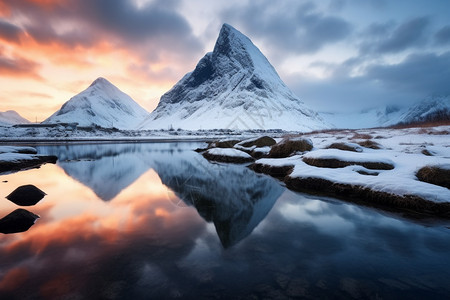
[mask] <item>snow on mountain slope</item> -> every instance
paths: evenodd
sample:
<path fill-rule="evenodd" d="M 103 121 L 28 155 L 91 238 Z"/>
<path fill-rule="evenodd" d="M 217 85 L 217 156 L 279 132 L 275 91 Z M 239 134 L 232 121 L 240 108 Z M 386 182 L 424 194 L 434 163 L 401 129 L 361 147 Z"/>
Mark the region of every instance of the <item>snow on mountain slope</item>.
<path fill-rule="evenodd" d="M 426 122 L 431 122 L 450 121 L 450 96 L 441 96 L 437 97 L 432 97 L 423 101 L 417 103 L 405 111 L 400 115 L 396 118 L 391 119 L 388 123 L 389 125 L 402 124 L 406 124 Z"/>
<path fill-rule="evenodd" d="M 329 127 L 317 113 L 306 107 L 302 101 L 284 84 L 271 64 L 255 45 L 244 35 L 228 24 L 224 24 L 215 45 L 213 52 L 207 53 L 199 62 L 194 71 L 187 74 L 170 90 L 162 96 L 157 107 L 139 128 L 146 129 L 166 129 L 171 128 L 194 129 L 216 129 L 220 128 L 239 129 L 278 129 L 307 131 Z"/>
<path fill-rule="evenodd" d="M 63 105 L 60 109 L 42 123 L 71 123 L 75 122 L 82 126 L 87 126 L 96 125 L 107 128 L 134 129 L 147 117 L 149 113 L 132 99 L 104 78 L 98 78 L 85 90 L 73 97 Z"/>
<path fill-rule="evenodd" d="M 320 115 L 328 122 L 337 128 L 344 129 L 354 129 L 369 128 L 386 126 L 392 124 L 393 120 L 398 119 L 406 110 L 403 108 L 392 106 L 386 106 L 388 107 L 374 108 L 356 112 L 342 113 L 337 113 L 321 112 Z"/>
<path fill-rule="evenodd" d="M 0 126 L 8 126 L 18 124 L 24 124 L 29 123 L 31 122 L 21 116 L 15 111 L 11 110 L 7 110 L 9 111 L 1 112 L 0 113 Z"/>
<path fill-rule="evenodd" d="M 408 107 L 399 107 L 391 106 L 376 108 L 358 112 L 346 113 L 320 113 L 325 120 L 338 128 L 356 129 L 363 128 L 384 127 L 399 124 L 406 124 L 426 122 L 433 122 L 450 121 L 450 96 L 441 96 L 437 97 L 432 97 L 418 102 L 412 106 Z"/>

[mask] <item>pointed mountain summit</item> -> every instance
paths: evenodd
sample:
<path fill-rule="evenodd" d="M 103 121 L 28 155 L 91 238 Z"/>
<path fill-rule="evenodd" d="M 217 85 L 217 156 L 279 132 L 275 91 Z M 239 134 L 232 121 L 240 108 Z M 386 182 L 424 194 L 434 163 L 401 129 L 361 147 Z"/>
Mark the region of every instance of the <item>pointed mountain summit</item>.
<path fill-rule="evenodd" d="M 307 131 L 329 127 L 317 113 L 307 108 L 304 104 L 283 82 L 271 64 L 255 45 L 243 34 L 228 24 L 224 24 L 215 45 L 213 52 L 207 53 L 199 62 L 194 71 L 187 74 L 170 90 L 162 96 L 158 105 L 141 127 L 145 129 L 167 129 L 171 127 L 187 129 L 278 129 Z"/>
<path fill-rule="evenodd" d="M 93 82 L 87 89 L 76 95 L 62 105 L 60 109 L 42 123 L 77 123 L 81 126 L 89 126 L 96 125 L 107 128 L 134 129 L 150 114 L 129 96 L 121 91 L 106 79 L 100 77 Z"/>

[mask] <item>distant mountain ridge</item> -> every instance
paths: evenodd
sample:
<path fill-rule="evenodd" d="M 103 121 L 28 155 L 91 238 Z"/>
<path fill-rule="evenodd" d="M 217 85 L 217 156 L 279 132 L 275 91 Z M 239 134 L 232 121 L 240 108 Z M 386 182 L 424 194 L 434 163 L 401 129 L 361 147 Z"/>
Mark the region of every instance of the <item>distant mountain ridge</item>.
<path fill-rule="evenodd" d="M 0 112 L 0 125 L 3 126 L 9 126 L 19 124 L 27 124 L 31 122 L 19 115 L 16 111 L 12 110 L 9 110 L 4 112 Z"/>
<path fill-rule="evenodd" d="M 73 97 L 61 106 L 61 108 L 43 122 L 44 124 L 55 123 L 79 123 L 80 126 L 90 126 L 95 125 L 107 128 L 130 129 L 134 129 L 150 114 L 129 96 L 121 91 L 106 79 L 100 77 L 93 82 L 88 88 Z"/>
<path fill-rule="evenodd" d="M 450 122 L 450 96 L 437 96 L 427 98 L 412 105 L 407 107 L 389 106 L 374 108 L 358 112 L 348 113 L 321 113 L 322 117 L 337 128 L 346 128 L 355 129 L 360 128 L 383 127 L 398 125 L 403 125 L 416 124 L 430 122 Z"/>
<path fill-rule="evenodd" d="M 213 51 L 206 54 L 199 62 L 194 71 L 187 74 L 165 94 L 161 98 L 157 107 L 150 115 L 140 128 L 145 129 L 169 129 L 170 127 L 194 130 L 199 129 L 280 129 L 306 131 L 328 127 L 318 114 L 305 106 L 303 102 L 284 84 L 273 67 L 255 45 L 243 34 L 228 24 L 224 24 L 221 30 Z"/>

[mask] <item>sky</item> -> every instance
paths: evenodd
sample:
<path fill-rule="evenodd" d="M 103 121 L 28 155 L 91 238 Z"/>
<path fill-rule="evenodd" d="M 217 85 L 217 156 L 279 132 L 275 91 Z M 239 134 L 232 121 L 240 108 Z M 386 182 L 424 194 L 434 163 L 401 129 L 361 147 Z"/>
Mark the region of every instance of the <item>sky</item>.
<path fill-rule="evenodd" d="M 86 88 L 98 77 L 105 77 L 150 112 L 155 108 L 161 96 L 188 72 L 192 71 L 205 53 L 211 51 L 223 23 L 228 23 L 249 37 L 269 60 L 287 85 L 311 108 L 325 112 L 338 111 L 349 112 L 387 105 L 408 105 L 431 96 L 450 94 L 450 0 L 364 0 L 320 0 L 252 1 L 238 0 L 214 1 L 192 0 L 0 0 L 0 111 L 15 110 L 30 121 L 43 121 L 73 96 Z"/>

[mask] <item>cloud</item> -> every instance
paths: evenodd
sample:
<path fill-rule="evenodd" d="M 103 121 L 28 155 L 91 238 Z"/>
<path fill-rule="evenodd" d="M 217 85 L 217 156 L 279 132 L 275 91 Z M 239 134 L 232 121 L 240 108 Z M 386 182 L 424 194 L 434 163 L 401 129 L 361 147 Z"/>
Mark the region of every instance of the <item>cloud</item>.
<path fill-rule="evenodd" d="M 277 2 L 269 1 L 261 1 L 257 4 L 251 3 L 244 4 L 238 7 L 234 6 L 222 12 L 222 18 L 231 24 L 237 24 L 251 36 L 260 39 L 272 48 L 276 48 L 280 53 L 303 54 L 308 54 L 317 52 L 325 46 L 331 44 L 338 42 L 349 36 L 352 31 L 352 27 L 350 23 L 339 17 L 325 14 L 319 11 L 313 2 L 294 2 L 283 5 Z"/>
<path fill-rule="evenodd" d="M 40 66 L 39 64 L 35 62 L 22 57 L 8 57 L 0 53 L 0 73 L 4 76 L 32 77 L 32 78 L 39 79 L 38 70 Z"/>
<path fill-rule="evenodd" d="M 450 25 L 447 25 L 443 27 L 438 31 L 436 33 L 434 36 L 435 43 L 438 45 L 445 45 L 450 44 Z"/>
<path fill-rule="evenodd" d="M 371 24 L 363 33 L 368 34 L 370 38 L 362 43 L 360 50 L 363 53 L 371 53 L 380 54 L 397 53 L 412 48 L 425 46 L 427 42 L 427 38 L 426 31 L 431 21 L 426 17 L 418 17 L 405 22 L 395 27 L 391 21 L 383 24 Z"/>
<path fill-rule="evenodd" d="M 132 1 L 121 0 L 115 1 L 102 0 L 82 1 L 70 0 L 62 2 L 58 1 L 46 1 L 45 5 L 35 1 L 27 0 L 3 0 L 11 11 L 11 16 L 21 16 L 24 21 L 23 28 L 36 42 L 44 44 L 59 43 L 69 47 L 81 46 L 86 48 L 94 47 L 100 42 L 107 42 L 118 47 L 130 49 L 141 56 L 155 61 L 170 53 L 181 59 L 183 55 L 190 54 L 201 49 L 202 45 L 193 34 L 190 26 L 186 20 L 177 10 L 178 1 L 168 1 L 156 0 L 139 7 Z"/>
<path fill-rule="evenodd" d="M 4 39 L 11 42 L 18 43 L 20 42 L 20 36 L 22 32 L 21 28 L 15 25 L 4 20 L 0 19 L 0 39 Z"/>
<path fill-rule="evenodd" d="M 422 94 L 427 93 L 450 94 L 450 86 L 447 79 L 450 78 L 450 51 L 439 55 L 434 53 L 420 54 L 411 54 L 403 61 L 396 64 L 384 65 L 372 65 L 367 69 L 366 78 L 370 80 L 376 80 L 389 89 L 396 90 L 414 91 Z"/>
<path fill-rule="evenodd" d="M 315 79 L 299 74 L 292 74 L 287 77 L 287 83 L 300 98 L 313 108 L 322 111 L 355 111 L 389 104 L 404 105 L 409 105 L 432 94 L 441 94 L 446 95 L 450 94 L 450 87 L 447 82 L 450 77 L 450 51 L 440 55 L 433 53 L 411 54 L 402 61 L 392 64 L 373 62 L 363 69 L 360 63 L 365 61 L 360 57 L 356 57 L 339 64 L 326 64 L 322 62 L 314 63 L 328 69 L 330 76 L 324 79 Z M 361 74 L 354 76 L 350 75 L 355 68 L 361 68 Z"/>

